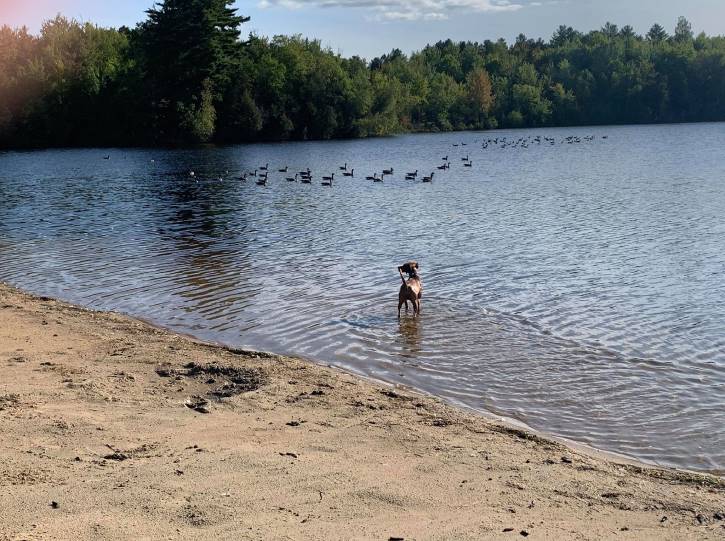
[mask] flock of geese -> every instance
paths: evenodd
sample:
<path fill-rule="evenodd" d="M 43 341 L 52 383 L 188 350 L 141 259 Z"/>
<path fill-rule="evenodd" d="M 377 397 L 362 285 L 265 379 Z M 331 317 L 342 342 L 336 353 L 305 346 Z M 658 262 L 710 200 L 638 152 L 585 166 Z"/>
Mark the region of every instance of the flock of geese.
<path fill-rule="evenodd" d="M 556 138 L 544 136 L 540 136 L 532 137 L 533 136 L 522 137 L 515 140 L 510 140 L 505 137 L 488 138 L 481 143 L 484 150 L 490 147 L 501 148 L 529 148 L 529 146 L 547 144 L 551 146 L 557 144 Z M 597 138 L 593 135 L 588 135 L 583 137 L 573 136 L 561 138 L 559 144 L 578 144 L 584 142 L 592 142 Z M 605 135 L 601 138 L 605 140 L 609 137 Z"/>
<path fill-rule="evenodd" d="M 538 135 L 509 139 L 505 136 L 492 138 L 487 138 L 480 141 L 481 149 L 498 148 L 502 149 L 513 148 L 521 148 L 525 149 L 535 145 L 557 145 L 557 138 Z M 289 182 L 299 182 L 303 184 L 312 184 L 315 177 L 310 168 L 292 173 L 287 165 L 277 169 L 278 173 L 285 174 L 284 179 Z M 258 186 L 266 186 L 269 178 L 269 162 L 255 170 L 242 172 L 237 180 L 245 182 L 253 179 Z M 338 167 L 338 171 L 321 175 L 321 186 L 326 187 L 332 187 L 337 173 L 343 177 L 355 178 L 355 168 L 348 168 L 348 162 Z M 394 176 L 395 169 L 391 167 L 364 177 L 366 180 L 378 183 L 384 182 L 385 178 Z M 558 144 L 566 144 L 571 145 L 594 141 L 597 137 L 591 134 L 583 137 L 575 136 L 564 137 L 558 140 Z M 445 171 L 451 169 L 451 162 L 448 155 L 441 157 L 441 164 L 435 168 L 440 171 Z M 473 163 L 468 153 L 460 158 L 463 167 L 471 168 Z M 418 180 L 420 171 L 416 170 L 404 174 L 405 180 Z M 421 175 L 420 180 L 424 183 L 430 183 L 434 180 L 435 170 L 428 175 Z M 452 143 L 452 147 L 462 147 L 469 146 L 466 142 Z M 187 175 L 199 182 L 195 172 L 190 170 Z M 600 138 L 605 140 L 609 137 L 605 135 Z M 103 157 L 110 160 L 110 154 Z M 219 181 L 225 180 L 220 176 Z"/>
<path fill-rule="evenodd" d="M 269 163 L 267 163 L 252 171 L 243 172 L 237 179 L 243 181 L 254 180 L 257 185 L 266 186 L 269 178 Z M 310 168 L 295 172 L 293 176 L 289 170 L 289 166 L 285 166 L 276 170 L 279 172 L 287 174 L 284 179 L 289 182 L 299 182 L 303 184 L 312 184 L 314 179 L 313 173 Z M 355 168 L 348 168 L 348 162 L 343 165 L 339 166 L 337 172 L 321 175 L 321 185 L 325 187 L 332 187 L 336 174 L 346 177 L 355 178 Z M 394 167 L 382 170 L 379 175 L 376 171 L 371 175 L 367 175 L 363 178 L 375 182 L 384 182 L 385 178 L 394 176 L 395 172 Z M 407 172 L 404 176 L 406 180 L 417 180 L 419 175 L 417 170 L 411 172 Z M 431 171 L 430 175 L 422 175 L 420 180 L 424 183 L 431 183 L 435 174 Z M 443 159 L 443 165 L 437 169 L 446 169 L 450 168 L 447 155 Z M 464 165 L 470 167 L 470 161 L 467 157 Z M 194 171 L 190 171 L 189 176 L 195 177 Z"/>

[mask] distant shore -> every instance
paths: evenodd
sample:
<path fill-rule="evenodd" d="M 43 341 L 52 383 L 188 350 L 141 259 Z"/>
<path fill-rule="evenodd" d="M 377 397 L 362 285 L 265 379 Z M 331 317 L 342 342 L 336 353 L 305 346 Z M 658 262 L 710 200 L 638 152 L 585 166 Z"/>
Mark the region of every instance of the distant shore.
<path fill-rule="evenodd" d="M 0 540 L 66 538 L 85 539 L 186 538 L 278 539 L 282 538 L 439 539 L 604 539 L 721 539 L 725 532 L 725 480 L 712 476 L 629 464 L 592 454 L 453 408 L 433 398 L 376 383 L 306 361 L 207 345 L 118 314 L 90 311 L 47 298 L 35 297 L 0 283 L 0 457 Z"/>
<path fill-rule="evenodd" d="M 672 121 L 631 123 L 605 123 L 535 126 L 459 129 L 449 130 L 414 128 L 389 134 L 360 137 L 311 138 L 305 139 L 263 139 L 221 143 L 215 143 L 167 145 L 158 144 L 134 145 L 115 144 L 111 143 L 98 146 L 64 144 L 35 146 L 29 145 L 10 146 L 0 145 L 0 152 L 27 152 L 53 150 L 97 149 L 102 151 L 121 150 L 183 150 L 232 147 L 242 145 L 266 145 L 296 143 L 313 143 L 347 141 L 362 141 L 370 139 L 382 139 L 414 135 L 450 135 L 487 134 L 491 137 L 498 137 L 507 132 L 523 132 L 556 130 L 587 131 L 593 129 L 633 127 L 699 125 L 704 124 L 724 124 L 725 120 L 687 120 L 678 122 Z"/>

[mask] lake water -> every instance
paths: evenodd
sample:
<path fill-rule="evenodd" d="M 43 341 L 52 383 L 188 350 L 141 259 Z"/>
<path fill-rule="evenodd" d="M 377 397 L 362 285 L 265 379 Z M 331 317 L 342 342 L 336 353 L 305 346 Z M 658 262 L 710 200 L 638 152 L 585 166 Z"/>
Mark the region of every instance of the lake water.
<path fill-rule="evenodd" d="M 269 144 L 188 150 L 60 150 L 0 153 L 0 279 L 28 290 L 99 308 L 126 312 L 208 340 L 307 357 L 387 381 L 407 384 L 463 405 L 515 419 L 539 430 L 664 465 L 723 472 L 725 461 L 725 124 L 555 129 L 419 135 L 374 140 Z M 424 290 L 422 317 L 397 319 L 398 265 L 410 258 L 420 261 Z M 238 180 L 239 173 L 270 162 L 268 186 Z M 278 169 L 287 164 L 291 172 L 311 168 L 316 177 L 311 185 L 285 181 Z M 432 183 L 404 180 L 403 171 L 437 172 Z M 482 140 L 505 137 L 509 142 L 528 137 L 527 145 L 481 145 Z M 363 178 L 389 166 L 396 171 L 381 184 Z M 320 186 L 320 175 L 338 171 L 332 189 Z M 355 178 L 338 176 L 343 162 L 355 169 Z M 450 156 L 451 170 L 436 171 L 443 155 Z M 470 154 L 472 167 L 463 167 L 464 154 Z"/>

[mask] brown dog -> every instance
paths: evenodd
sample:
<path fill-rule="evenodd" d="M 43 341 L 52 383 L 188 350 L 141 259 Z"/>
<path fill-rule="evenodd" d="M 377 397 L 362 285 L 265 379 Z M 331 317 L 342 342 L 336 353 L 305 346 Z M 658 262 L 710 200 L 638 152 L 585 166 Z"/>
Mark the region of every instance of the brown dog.
<path fill-rule="evenodd" d="M 419 267 L 417 262 L 410 261 L 400 266 L 398 268 L 402 283 L 399 293 L 398 316 L 400 319 L 400 311 L 403 304 L 405 304 L 406 312 L 408 312 L 408 301 L 412 301 L 414 316 L 420 315 L 420 302 L 422 295 L 422 283 L 418 271 Z M 408 279 L 406 280 L 402 273 L 408 274 Z"/>

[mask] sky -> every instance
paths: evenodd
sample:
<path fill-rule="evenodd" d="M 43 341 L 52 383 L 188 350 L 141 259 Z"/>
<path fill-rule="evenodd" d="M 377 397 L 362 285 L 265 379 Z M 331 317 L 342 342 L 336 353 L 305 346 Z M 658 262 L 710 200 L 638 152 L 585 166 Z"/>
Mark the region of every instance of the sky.
<path fill-rule="evenodd" d="M 671 32 L 679 15 L 687 16 L 696 32 L 725 35 L 725 0 L 253 0 L 235 2 L 240 14 L 253 17 L 243 28 L 245 33 L 252 31 L 260 35 L 297 34 L 321 40 L 323 44 L 346 56 L 358 55 L 370 59 L 397 47 L 407 54 L 442 39 L 481 41 L 503 37 L 510 42 L 521 32 L 531 38 L 549 39 L 558 25 L 563 24 L 585 31 L 599 28 L 609 21 L 621 26 L 629 24 L 643 34 L 657 21 Z M 146 17 L 144 11 L 154 4 L 154 0 L 0 0 L 0 25 L 27 26 L 34 32 L 38 31 L 43 21 L 60 13 L 70 17 L 104 26 L 133 26 Z"/>

